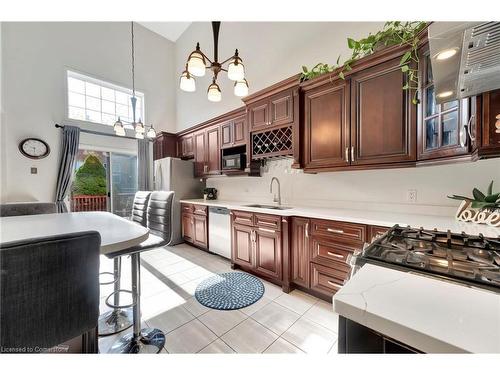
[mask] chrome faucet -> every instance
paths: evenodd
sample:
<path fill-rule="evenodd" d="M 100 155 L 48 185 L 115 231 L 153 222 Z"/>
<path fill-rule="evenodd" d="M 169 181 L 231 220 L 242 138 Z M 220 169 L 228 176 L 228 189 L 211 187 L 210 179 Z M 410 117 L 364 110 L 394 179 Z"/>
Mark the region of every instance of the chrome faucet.
<path fill-rule="evenodd" d="M 271 180 L 270 187 L 270 193 L 273 193 L 273 182 L 276 181 L 278 185 L 278 195 L 277 199 L 275 194 L 273 201 L 277 203 L 278 203 L 279 206 L 281 206 L 281 195 L 280 186 L 280 182 L 277 177 L 273 177 Z"/>

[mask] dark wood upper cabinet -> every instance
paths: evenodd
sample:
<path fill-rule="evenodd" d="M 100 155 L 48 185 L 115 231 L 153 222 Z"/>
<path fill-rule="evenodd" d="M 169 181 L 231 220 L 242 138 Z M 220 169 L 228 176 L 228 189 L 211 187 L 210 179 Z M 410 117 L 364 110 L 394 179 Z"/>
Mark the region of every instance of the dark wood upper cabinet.
<path fill-rule="evenodd" d="M 453 157 L 470 154 L 472 147 L 472 143 L 469 135 L 472 130 L 468 129 L 469 126 L 475 125 L 474 118 L 475 114 L 472 110 L 471 103 L 474 99 L 469 99 L 455 100 L 442 104 L 436 104 L 436 95 L 430 61 L 428 45 L 420 50 L 420 59 L 421 65 L 419 74 L 420 90 L 420 103 L 418 107 L 418 160 L 427 160 Z"/>
<path fill-rule="evenodd" d="M 264 100 L 260 101 L 248 106 L 250 125 L 251 130 L 257 130 L 265 127 L 270 125 L 269 107 L 269 103 L 268 98 Z"/>
<path fill-rule="evenodd" d="M 248 133 L 246 115 L 242 115 L 223 123 L 220 128 L 221 134 L 221 149 L 245 145 L 246 145 Z"/>
<path fill-rule="evenodd" d="M 309 233 L 310 225 L 310 220 L 306 218 L 295 217 L 292 219 L 291 230 L 291 271 L 290 269 L 291 276 L 290 281 L 295 284 L 300 285 L 306 288 L 309 288 L 309 269 L 310 237 Z"/>
<path fill-rule="evenodd" d="M 400 57 L 393 59 L 358 72 L 351 75 L 351 148 L 350 153 L 352 165 L 368 165 L 416 161 L 416 106 L 411 102 L 412 96 L 412 91 L 402 89 L 406 82 L 408 76 L 400 70 Z"/>
<path fill-rule="evenodd" d="M 189 134 L 179 137 L 178 143 L 178 150 L 177 150 L 179 158 L 191 158 L 194 156 L 193 135 L 194 134 Z"/>
<path fill-rule="evenodd" d="M 153 143 L 153 160 L 156 160 L 167 157 L 175 157 L 177 154 L 177 138 L 175 134 L 163 132 L 159 132 Z"/>
<path fill-rule="evenodd" d="M 194 164 L 195 176 L 199 177 L 204 175 L 206 168 L 206 134 L 204 130 L 197 132 L 193 135 L 194 141 Z"/>
<path fill-rule="evenodd" d="M 205 167 L 204 174 L 209 175 L 216 174 L 220 174 L 221 167 L 220 166 L 220 160 L 221 156 L 220 152 L 219 133 L 219 126 L 214 126 L 206 130 L 206 163 Z"/>
<path fill-rule="evenodd" d="M 270 126 L 280 126 L 288 124 L 293 123 L 294 119 L 294 109 L 293 111 L 294 99 L 293 90 L 286 90 L 271 97 L 269 101 L 270 121 Z"/>
<path fill-rule="evenodd" d="M 304 109 L 303 113 L 304 119 L 304 129 L 303 133 L 304 137 L 304 165 L 305 169 L 338 166 L 345 166 L 349 164 L 350 131 L 349 127 L 350 105 L 350 88 L 348 80 L 338 80 L 333 84 L 329 82 L 323 85 L 309 89 L 304 89 Z"/>
<path fill-rule="evenodd" d="M 478 155 L 480 157 L 491 157 L 500 156 L 500 126 L 496 128 L 496 123 L 500 121 L 500 90 L 496 90 L 484 93 L 477 99 L 478 107 L 478 121 L 481 131 L 477 133 Z"/>

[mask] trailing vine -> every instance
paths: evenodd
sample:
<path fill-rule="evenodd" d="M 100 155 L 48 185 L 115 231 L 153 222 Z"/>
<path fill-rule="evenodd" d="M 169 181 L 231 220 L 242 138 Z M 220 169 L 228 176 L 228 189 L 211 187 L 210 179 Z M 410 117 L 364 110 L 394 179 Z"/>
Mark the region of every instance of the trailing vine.
<path fill-rule="evenodd" d="M 301 82 L 306 81 L 324 74 L 335 72 L 340 79 L 345 79 L 345 73 L 353 69 L 351 65 L 356 61 L 371 54 L 379 48 L 396 45 L 407 46 L 408 50 L 403 55 L 400 61 L 400 65 L 401 71 L 407 74 L 407 81 L 402 88 L 404 90 L 414 90 L 413 103 L 417 105 L 419 101 L 417 96 L 419 79 L 418 74 L 419 62 L 418 53 L 419 33 L 426 27 L 427 23 L 422 21 L 403 22 L 399 21 L 385 22 L 383 29 L 374 34 L 370 33 L 367 37 L 357 40 L 350 38 L 347 39 L 348 46 L 352 51 L 351 56 L 340 65 L 340 55 L 334 65 L 319 63 L 310 70 L 305 66 L 302 66 L 302 70 L 300 78 Z"/>

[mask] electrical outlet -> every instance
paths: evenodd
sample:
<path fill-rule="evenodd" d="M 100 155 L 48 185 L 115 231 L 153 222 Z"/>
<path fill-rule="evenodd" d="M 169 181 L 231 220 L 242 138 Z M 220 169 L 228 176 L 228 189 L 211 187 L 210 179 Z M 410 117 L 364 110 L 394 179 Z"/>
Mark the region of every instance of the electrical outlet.
<path fill-rule="evenodd" d="M 411 189 L 407 190 L 407 201 L 411 203 L 416 203 L 417 201 L 417 190 L 415 189 Z"/>

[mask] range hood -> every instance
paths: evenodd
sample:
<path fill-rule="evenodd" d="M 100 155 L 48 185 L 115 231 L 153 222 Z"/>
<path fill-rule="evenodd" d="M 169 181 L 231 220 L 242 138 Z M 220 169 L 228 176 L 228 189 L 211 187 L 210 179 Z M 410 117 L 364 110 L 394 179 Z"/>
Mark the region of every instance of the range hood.
<path fill-rule="evenodd" d="M 436 93 L 436 103 L 441 103 L 464 98 L 500 88 L 500 22 L 433 22 L 428 29 L 431 64 Z"/>

